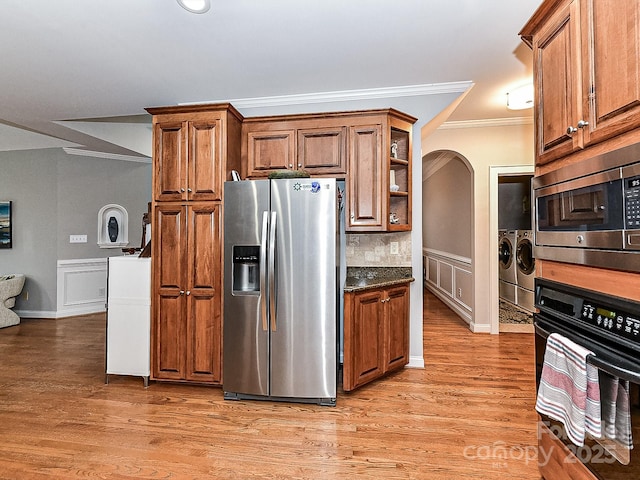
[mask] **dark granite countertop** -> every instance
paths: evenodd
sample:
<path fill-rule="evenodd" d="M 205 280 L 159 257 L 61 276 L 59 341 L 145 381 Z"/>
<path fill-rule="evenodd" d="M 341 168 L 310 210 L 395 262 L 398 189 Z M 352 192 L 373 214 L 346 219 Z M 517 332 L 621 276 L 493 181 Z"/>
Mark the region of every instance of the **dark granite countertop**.
<path fill-rule="evenodd" d="M 415 281 L 412 275 L 412 267 L 347 267 L 347 275 L 344 287 L 344 292 L 352 292 L 374 288 L 396 285 Z"/>

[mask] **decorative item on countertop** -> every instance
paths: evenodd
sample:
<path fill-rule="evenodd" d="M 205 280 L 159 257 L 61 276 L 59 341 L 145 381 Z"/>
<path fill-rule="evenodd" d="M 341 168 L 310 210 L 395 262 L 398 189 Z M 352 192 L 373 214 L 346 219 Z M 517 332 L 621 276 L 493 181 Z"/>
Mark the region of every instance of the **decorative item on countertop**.
<path fill-rule="evenodd" d="M 398 224 L 400 221 L 396 213 L 395 212 L 391 212 L 390 215 L 390 223 L 393 224 Z"/>
<path fill-rule="evenodd" d="M 297 178 L 310 178 L 310 174 L 303 170 L 277 170 L 269 173 L 268 178 L 271 179 L 276 179 Z"/>

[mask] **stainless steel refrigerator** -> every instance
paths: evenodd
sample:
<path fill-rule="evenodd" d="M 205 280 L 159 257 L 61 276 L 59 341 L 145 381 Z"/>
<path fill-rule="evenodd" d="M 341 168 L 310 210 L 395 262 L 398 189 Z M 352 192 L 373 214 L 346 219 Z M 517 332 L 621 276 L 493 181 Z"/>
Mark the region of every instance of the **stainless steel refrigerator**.
<path fill-rule="evenodd" d="M 336 405 L 338 357 L 338 326 L 341 291 L 339 202 L 336 179 L 294 178 L 288 179 L 226 182 L 224 194 L 224 270 L 223 387 L 225 399 L 262 399 L 310 402 L 325 405 Z"/>

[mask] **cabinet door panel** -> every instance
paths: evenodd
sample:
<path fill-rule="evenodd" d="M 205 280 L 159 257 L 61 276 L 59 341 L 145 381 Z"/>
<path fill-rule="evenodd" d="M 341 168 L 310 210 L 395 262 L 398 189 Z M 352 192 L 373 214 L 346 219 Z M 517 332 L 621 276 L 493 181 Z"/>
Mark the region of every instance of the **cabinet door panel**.
<path fill-rule="evenodd" d="M 350 175 L 348 195 L 349 199 L 350 213 L 348 227 L 366 227 L 371 230 L 383 230 L 383 215 L 387 215 L 387 204 L 383 199 L 381 172 L 385 171 L 382 164 L 382 139 L 381 125 L 362 127 L 350 127 Z"/>
<path fill-rule="evenodd" d="M 222 196 L 222 186 L 223 180 L 222 169 L 223 163 L 220 157 L 222 150 L 221 119 L 213 119 L 205 122 L 190 122 L 189 133 L 190 142 L 188 196 L 189 200 L 220 200 Z"/>
<path fill-rule="evenodd" d="M 157 305 L 155 322 L 154 343 L 154 378 L 169 379 L 184 379 L 185 367 L 185 327 L 184 296 L 178 293 L 168 294 L 160 293 L 156 298 Z"/>
<path fill-rule="evenodd" d="M 384 372 L 384 316 L 382 300 L 382 291 L 376 290 L 359 294 L 345 295 L 345 308 L 349 313 L 345 319 L 343 385 L 344 391 L 349 391 L 373 380 L 381 376 Z"/>
<path fill-rule="evenodd" d="M 409 290 L 407 286 L 387 290 L 387 307 L 388 321 L 387 325 L 385 355 L 385 370 L 388 371 L 397 369 L 402 367 L 408 363 L 408 349 L 409 307 Z"/>
<path fill-rule="evenodd" d="M 298 130 L 298 162 L 297 167 L 305 170 L 312 174 L 346 174 L 347 170 L 346 135 L 346 127 L 339 127 L 331 128 L 323 127 L 325 128 L 305 129 Z"/>
<path fill-rule="evenodd" d="M 154 237 L 154 245 L 162 246 L 162 248 L 155 248 L 157 261 L 156 271 L 156 287 L 163 289 L 179 289 L 184 288 L 184 252 L 186 248 L 185 218 L 184 207 L 177 205 L 160 205 L 156 210 L 155 223 L 153 227 Z"/>
<path fill-rule="evenodd" d="M 210 383 L 219 383 L 221 378 L 221 301 L 213 292 L 204 292 L 198 291 L 191 291 L 189 298 L 189 310 L 187 328 L 189 337 L 187 344 L 188 380 L 199 381 Z"/>
<path fill-rule="evenodd" d="M 586 54 L 582 64 L 592 66 L 591 71 L 584 72 L 584 111 L 591 111 L 589 128 L 585 132 L 588 142 L 592 143 L 640 126 L 640 3 L 636 0 L 589 0 L 588 9 L 590 20 L 588 27 L 590 35 L 582 35 L 591 40 L 582 44 Z"/>
<path fill-rule="evenodd" d="M 153 227 L 154 239 L 152 245 L 162 245 L 162 248 L 154 247 L 154 303 L 153 342 L 154 378 L 179 379 L 184 377 L 185 364 L 184 346 L 186 341 L 184 293 L 185 285 L 184 254 L 187 245 L 186 236 L 185 208 L 180 205 L 160 204 L 155 211 L 155 223 Z"/>
<path fill-rule="evenodd" d="M 295 130 L 285 130 L 281 131 L 248 132 L 247 145 L 248 176 L 267 176 L 272 170 L 293 168 L 295 164 Z"/>
<path fill-rule="evenodd" d="M 186 142 L 187 130 L 186 123 L 173 121 L 157 123 L 154 130 L 155 143 L 154 162 L 154 181 L 153 190 L 157 201 L 178 201 L 186 197 L 187 171 L 187 162 Z"/>
<path fill-rule="evenodd" d="M 221 276 L 220 269 L 221 229 L 219 205 L 197 204 L 189 208 L 189 258 L 191 258 L 188 286 L 187 357 L 188 367 L 187 380 L 216 383 L 221 381 Z"/>
<path fill-rule="evenodd" d="M 189 256 L 192 260 L 190 264 L 188 285 L 190 289 L 216 289 L 220 279 L 220 242 L 221 234 L 220 211 L 219 205 L 212 205 L 203 204 L 192 206 L 189 211 Z"/>
<path fill-rule="evenodd" d="M 576 126 L 580 113 L 577 100 L 581 96 L 575 81 L 578 74 L 576 49 L 573 47 L 578 40 L 576 26 L 579 22 L 576 11 L 576 1 L 559 12 L 554 21 L 542 33 L 534 46 L 536 70 L 535 77 L 537 108 L 536 114 L 538 154 L 538 163 L 544 163 L 569 153 L 580 146 L 578 132 L 569 135 L 566 129 L 570 126 Z"/>

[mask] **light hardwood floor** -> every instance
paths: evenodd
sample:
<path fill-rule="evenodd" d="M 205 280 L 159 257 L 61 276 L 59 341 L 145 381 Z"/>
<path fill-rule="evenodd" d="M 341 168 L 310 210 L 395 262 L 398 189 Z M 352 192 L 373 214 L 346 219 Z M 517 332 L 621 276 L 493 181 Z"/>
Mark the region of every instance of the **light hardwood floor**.
<path fill-rule="evenodd" d="M 337 408 L 301 404 L 223 401 L 220 388 L 153 383 L 145 390 L 140 378 L 111 376 L 109 385 L 104 384 L 105 316 L 101 315 L 52 320 L 24 320 L 21 325 L 0 330 L 0 479 L 248 479 L 255 478 L 278 479 L 538 479 L 536 460 L 536 431 L 533 338 L 530 334 L 472 335 L 462 321 L 433 295 L 425 293 L 425 369 L 407 369 L 348 395 L 340 394 Z"/>

